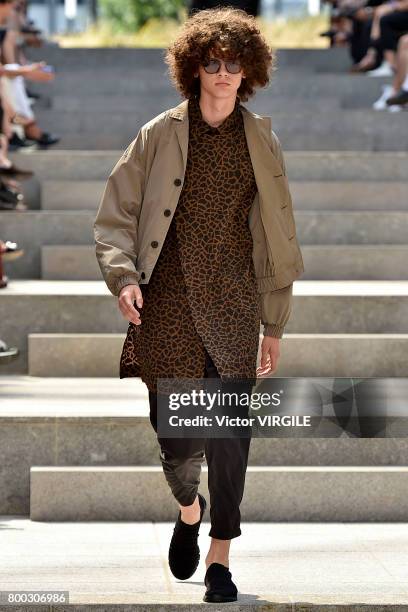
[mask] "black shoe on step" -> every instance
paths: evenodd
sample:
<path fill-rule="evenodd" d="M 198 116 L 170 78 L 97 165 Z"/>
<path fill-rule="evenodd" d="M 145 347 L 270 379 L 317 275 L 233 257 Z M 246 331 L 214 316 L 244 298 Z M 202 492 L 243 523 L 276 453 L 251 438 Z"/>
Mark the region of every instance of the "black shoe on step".
<path fill-rule="evenodd" d="M 207 503 L 204 497 L 198 492 L 200 508 L 200 520 L 193 524 L 187 524 L 181 520 L 181 513 L 180 509 L 174 528 L 172 538 L 170 543 L 168 556 L 169 566 L 173 575 L 180 580 L 185 580 L 191 577 L 198 567 L 200 556 L 200 552 L 197 540 L 198 540 L 199 530 L 200 526 Z"/>
<path fill-rule="evenodd" d="M 386 104 L 390 106 L 393 105 L 403 105 L 408 103 L 408 91 L 406 90 L 401 89 L 398 93 L 392 96 L 386 100 Z"/>
<path fill-rule="evenodd" d="M 24 202 L 24 196 L 23 194 L 8 186 L 0 179 L 0 208 L 4 210 L 14 209 L 17 204 Z"/>
<path fill-rule="evenodd" d="M 37 144 L 34 140 L 26 139 L 22 139 L 15 133 L 14 132 L 12 136 L 9 140 L 9 144 L 10 150 L 15 150 L 21 148 L 37 148 Z"/>
<path fill-rule="evenodd" d="M 204 579 L 204 583 L 207 588 L 202 601 L 219 603 L 236 601 L 238 591 L 236 586 L 232 580 L 232 575 L 228 568 L 222 564 L 213 561 L 208 567 Z"/>
<path fill-rule="evenodd" d="M 47 132 L 43 132 L 39 138 L 35 139 L 35 142 L 42 147 L 46 147 L 51 145 L 56 144 L 60 141 L 60 137 L 56 135 Z"/>

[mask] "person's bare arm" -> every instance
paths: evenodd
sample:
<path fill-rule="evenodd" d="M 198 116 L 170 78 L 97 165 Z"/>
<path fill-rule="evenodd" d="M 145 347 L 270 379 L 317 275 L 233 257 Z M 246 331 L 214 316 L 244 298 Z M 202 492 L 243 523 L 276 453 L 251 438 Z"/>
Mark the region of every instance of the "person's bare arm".
<path fill-rule="evenodd" d="M 52 81 L 56 76 L 52 73 L 42 71 L 42 68 L 46 66 L 46 62 L 38 62 L 9 69 L 3 67 L 4 65 L 11 64 L 18 64 L 16 54 L 17 32 L 13 30 L 8 30 L 4 39 L 2 46 L 2 64 L 0 68 L 0 75 L 12 78 L 17 76 L 21 76 L 34 81 Z"/>
<path fill-rule="evenodd" d="M 17 35 L 16 31 L 12 30 L 7 30 L 2 45 L 2 59 L 4 63 L 16 63 L 16 53 L 15 53 L 17 41 Z"/>
<path fill-rule="evenodd" d="M 408 10 L 408 0 L 392 0 L 392 1 L 380 5 L 374 8 L 373 10 L 375 18 L 378 20 L 382 17 L 388 14 L 400 11 L 404 11 Z M 375 37 L 378 38 L 379 34 Z"/>
<path fill-rule="evenodd" d="M 408 0 L 396 0 L 395 4 L 394 5 L 396 11 L 404 11 L 408 10 Z"/>
<path fill-rule="evenodd" d="M 40 62 L 32 64 L 21 66 L 17 68 L 8 68 L 1 64 L 0 65 L 0 76 L 5 76 L 11 78 L 18 76 L 22 76 L 30 80 L 37 81 L 52 81 L 55 77 L 54 73 L 45 72 L 41 69 L 46 66 L 45 62 Z"/>

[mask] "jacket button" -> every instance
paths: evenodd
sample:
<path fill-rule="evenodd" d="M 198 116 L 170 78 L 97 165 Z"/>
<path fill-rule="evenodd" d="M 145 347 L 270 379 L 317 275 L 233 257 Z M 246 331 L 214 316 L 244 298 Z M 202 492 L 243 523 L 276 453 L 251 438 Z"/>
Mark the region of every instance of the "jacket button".
<path fill-rule="evenodd" d="M 156 241 L 152 241 L 151 244 L 152 247 L 155 248 L 158 246 L 158 242 Z"/>
<path fill-rule="evenodd" d="M 181 185 L 181 179 L 177 178 L 174 180 L 174 184 L 177 186 Z"/>
<path fill-rule="evenodd" d="M 145 279 L 143 278 L 145 278 L 145 273 L 143 272 L 141 272 L 141 278 Z"/>
<path fill-rule="evenodd" d="M 169 209 L 165 209 L 164 211 L 164 215 L 167 217 L 171 215 L 171 210 Z"/>

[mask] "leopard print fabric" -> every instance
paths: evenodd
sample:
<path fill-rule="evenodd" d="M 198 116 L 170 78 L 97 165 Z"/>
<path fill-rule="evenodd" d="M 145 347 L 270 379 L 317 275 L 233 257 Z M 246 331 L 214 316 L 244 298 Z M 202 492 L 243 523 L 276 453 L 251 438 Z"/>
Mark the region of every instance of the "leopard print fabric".
<path fill-rule="evenodd" d="M 260 304 L 252 255 L 252 236 L 248 223 L 249 210 L 257 189 L 247 145 L 239 99 L 237 98 L 233 112 L 217 128 L 211 126 L 203 119 L 198 98 L 193 96 L 188 103 L 189 125 L 188 157 L 184 185 L 170 227 L 149 282 L 140 284 L 144 304 L 140 310 L 142 325 L 129 324 L 120 360 L 120 378 L 140 376 L 150 391 L 157 392 L 157 378 L 202 378 L 204 374 L 206 348 L 213 360 L 222 379 L 243 377 L 255 379 L 261 315 Z"/>

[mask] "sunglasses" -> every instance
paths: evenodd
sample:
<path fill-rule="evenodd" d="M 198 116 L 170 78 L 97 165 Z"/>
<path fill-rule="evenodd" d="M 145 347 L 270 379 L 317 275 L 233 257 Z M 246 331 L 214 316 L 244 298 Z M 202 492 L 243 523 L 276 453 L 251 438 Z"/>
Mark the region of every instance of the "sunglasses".
<path fill-rule="evenodd" d="M 215 58 L 211 58 L 207 64 L 203 64 L 203 67 L 206 72 L 210 74 L 214 74 L 219 72 L 221 65 L 221 60 Z M 234 74 L 240 73 L 241 67 L 239 61 L 235 61 L 226 61 L 225 66 L 228 72 Z"/>

